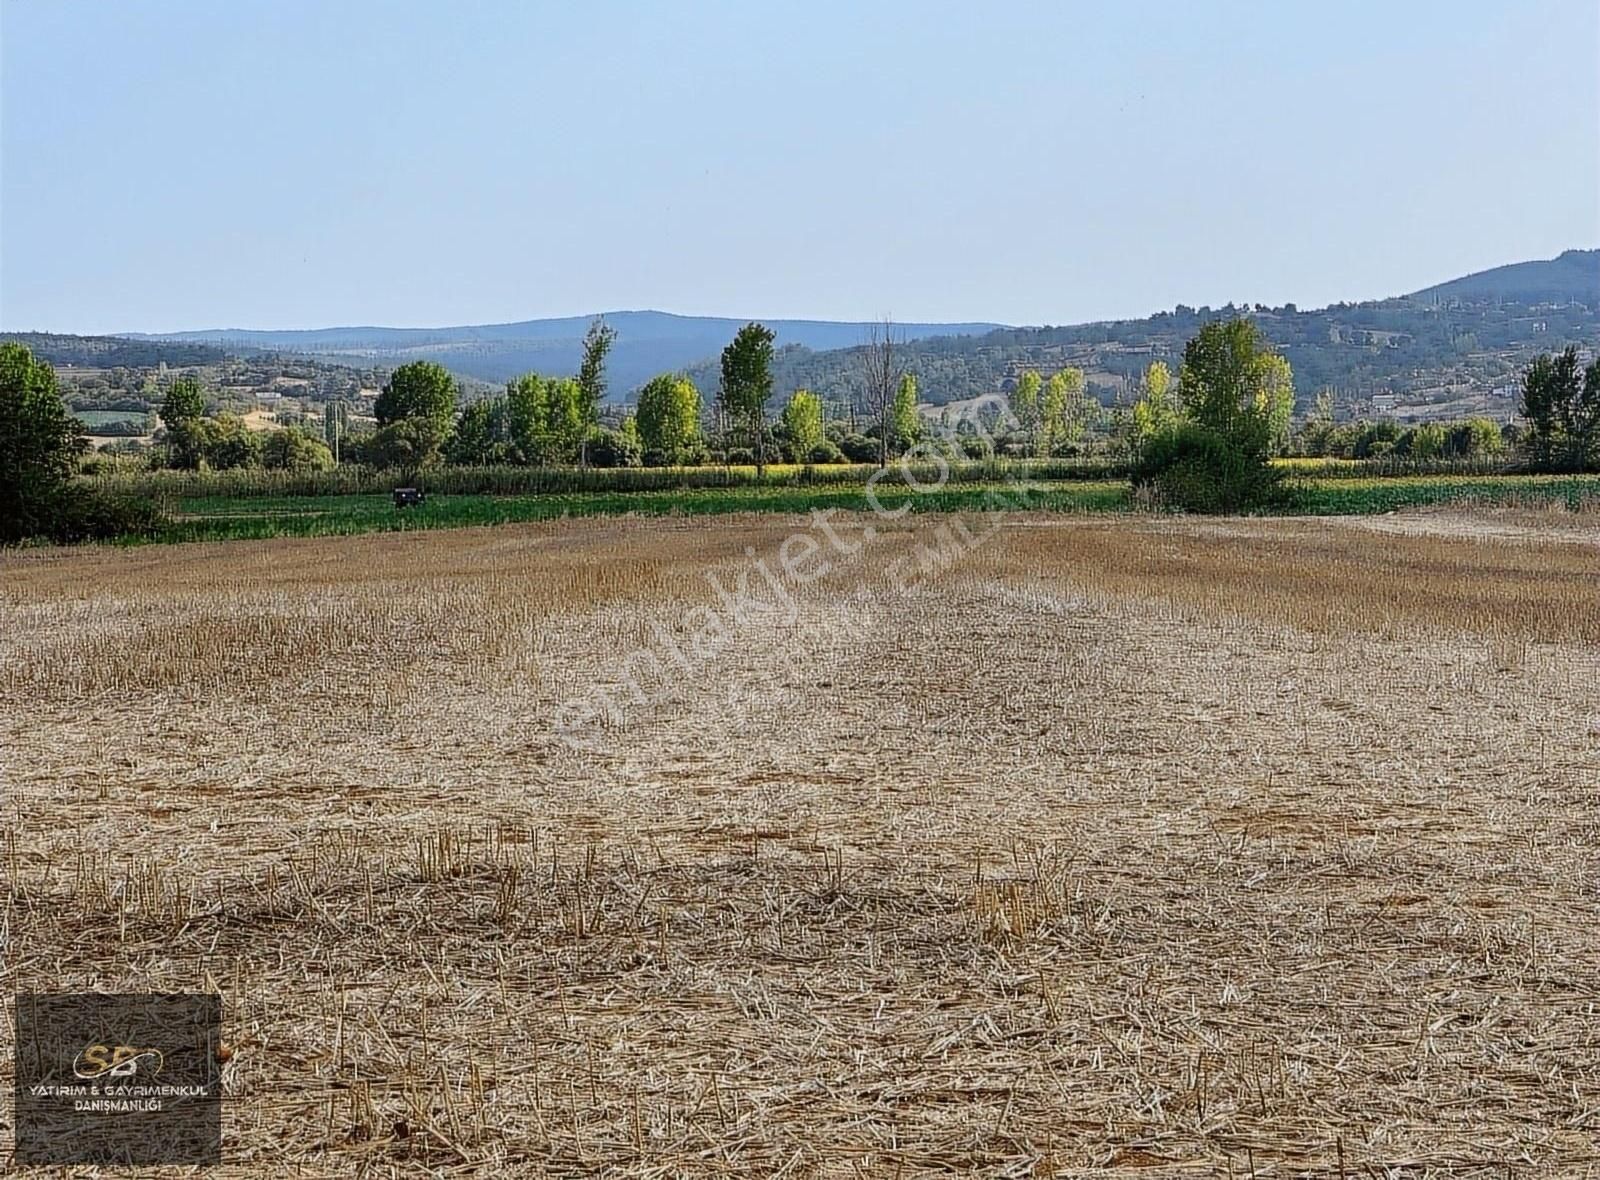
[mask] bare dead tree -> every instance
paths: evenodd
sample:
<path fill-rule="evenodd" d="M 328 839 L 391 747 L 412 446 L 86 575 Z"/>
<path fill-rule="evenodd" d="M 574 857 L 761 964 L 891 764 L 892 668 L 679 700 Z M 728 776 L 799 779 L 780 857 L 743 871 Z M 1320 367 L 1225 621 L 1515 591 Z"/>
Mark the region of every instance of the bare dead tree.
<path fill-rule="evenodd" d="M 897 332 L 891 317 L 870 325 L 867 342 L 862 351 L 866 416 L 877 421 L 879 429 L 879 467 L 887 466 L 889 440 L 894 399 L 905 371 L 903 351 L 905 342 L 903 333 Z"/>

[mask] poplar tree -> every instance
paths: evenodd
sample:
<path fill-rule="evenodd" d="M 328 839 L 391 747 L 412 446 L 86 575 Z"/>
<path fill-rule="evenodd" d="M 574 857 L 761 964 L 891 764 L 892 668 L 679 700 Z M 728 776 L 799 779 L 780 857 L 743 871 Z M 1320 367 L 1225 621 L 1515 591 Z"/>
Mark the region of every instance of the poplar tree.
<path fill-rule="evenodd" d="M 721 381 L 718 405 L 733 425 L 744 428 L 751 440 L 756 459 L 758 481 L 764 478 L 765 454 L 765 406 L 771 396 L 773 383 L 771 371 L 775 333 L 764 325 L 752 322 L 742 327 L 721 355 Z"/>

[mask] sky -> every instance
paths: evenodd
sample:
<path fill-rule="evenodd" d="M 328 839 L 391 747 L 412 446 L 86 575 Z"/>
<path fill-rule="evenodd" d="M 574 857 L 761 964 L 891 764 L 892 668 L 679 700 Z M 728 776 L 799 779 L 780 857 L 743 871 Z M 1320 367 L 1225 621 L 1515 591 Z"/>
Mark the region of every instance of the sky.
<path fill-rule="evenodd" d="M 1591 0 L 1172 0 L 944 3 L 939 0 L 587 0 L 583 3 L 316 0 L 0 0 L 0 328 L 76 332 L 484 323 L 637 308 L 746 317 L 1069 323 L 1231 302 L 1313 305 L 1397 294 L 1481 268 L 1600 244 L 1600 7 Z"/>

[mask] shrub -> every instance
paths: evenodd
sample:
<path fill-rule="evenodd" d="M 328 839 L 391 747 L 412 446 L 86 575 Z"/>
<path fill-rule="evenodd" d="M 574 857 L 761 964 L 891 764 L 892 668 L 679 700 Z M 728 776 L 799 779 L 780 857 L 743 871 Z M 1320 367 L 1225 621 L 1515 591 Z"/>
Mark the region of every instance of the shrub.
<path fill-rule="evenodd" d="M 111 540 L 154 535 L 167 520 L 157 501 L 146 497 L 104 491 L 83 483 L 74 483 L 52 490 L 48 495 L 32 502 L 25 514 L 6 522 L 4 541 L 12 543 L 32 538 L 62 543 Z"/>
<path fill-rule="evenodd" d="M 380 469 L 403 469 L 411 471 L 430 464 L 437 458 L 443 439 L 436 420 L 424 415 L 401 419 L 380 429 L 373 434 L 352 442 L 350 448 L 358 458 Z"/>
<path fill-rule="evenodd" d="M 1032 440 L 1026 433 L 1013 431 L 997 438 L 995 444 L 997 455 L 1008 458 L 1027 458 L 1033 455 L 1035 448 Z"/>
<path fill-rule="evenodd" d="M 636 435 L 629 432 L 600 428 L 590 434 L 588 444 L 588 457 L 591 464 L 599 468 L 630 468 L 641 466 L 641 453 Z"/>
<path fill-rule="evenodd" d="M 1246 448 L 1241 448 L 1220 433 L 1193 423 L 1180 423 L 1147 440 L 1133 474 L 1134 488 L 1164 508 L 1211 514 L 1231 514 L 1255 510 L 1281 502 L 1281 473 Z"/>
<path fill-rule="evenodd" d="M 214 419 L 201 419 L 197 424 L 204 462 L 213 470 L 225 470 L 260 466 L 262 441 L 259 435 L 248 428 L 240 417 L 230 414 L 220 414 Z"/>
<path fill-rule="evenodd" d="M 877 440 L 859 433 L 848 432 L 840 436 L 836 445 L 845 458 L 851 463 L 877 463 L 880 457 L 880 448 Z"/>
<path fill-rule="evenodd" d="M 263 467 L 274 470 L 329 470 L 335 465 L 332 453 L 324 443 L 299 430 L 286 429 L 269 433 L 260 448 Z"/>
<path fill-rule="evenodd" d="M 670 454 L 666 452 L 641 448 L 641 466 L 649 468 L 678 467 L 697 467 L 711 462 L 707 451 L 702 443 L 697 441 L 680 452 Z"/>
<path fill-rule="evenodd" d="M 60 509 L 49 535 L 55 541 L 65 543 L 153 536 L 167 520 L 158 502 L 135 496 L 110 494 L 84 485 L 74 485 L 66 490 L 61 499 Z"/>

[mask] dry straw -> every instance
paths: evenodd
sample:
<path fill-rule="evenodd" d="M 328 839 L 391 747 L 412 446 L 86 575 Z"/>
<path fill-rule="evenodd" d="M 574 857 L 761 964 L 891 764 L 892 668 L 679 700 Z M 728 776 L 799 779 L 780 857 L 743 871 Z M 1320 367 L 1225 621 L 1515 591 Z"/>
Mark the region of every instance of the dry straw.
<path fill-rule="evenodd" d="M 215 989 L 226 1001 L 227 1175 L 994 1175 L 1429 1176 L 1584 1175 L 1600 1165 L 1600 942 L 1594 937 L 1600 816 L 1599 549 L 1586 522 L 1529 515 L 1400 517 L 1388 523 L 1013 520 L 980 550 L 902 594 L 879 571 L 938 522 L 886 537 L 862 572 L 806 587 L 795 624 L 755 627 L 595 753 L 568 750 L 549 729 L 557 704 L 614 672 L 617 656 L 712 597 L 705 570 L 737 575 L 747 546 L 772 553 L 795 521 L 574 522 L 500 531 L 0 557 L 0 771 L 6 790 L 0 890 L 5 991 Z"/>

